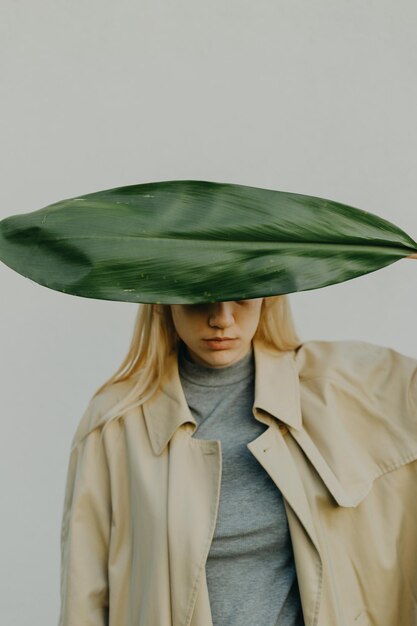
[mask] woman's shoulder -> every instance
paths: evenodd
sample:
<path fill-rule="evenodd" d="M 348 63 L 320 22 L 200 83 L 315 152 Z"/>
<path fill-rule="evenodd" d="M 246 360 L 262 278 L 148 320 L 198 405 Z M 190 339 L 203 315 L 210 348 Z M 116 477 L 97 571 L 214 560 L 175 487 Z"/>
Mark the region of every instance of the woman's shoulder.
<path fill-rule="evenodd" d="M 366 373 L 389 370 L 412 374 L 417 372 L 417 359 L 401 353 L 396 349 L 361 340 L 311 340 L 303 343 L 295 351 L 295 358 L 301 378 L 336 377 L 349 375 L 353 378 L 362 376 Z"/>
<path fill-rule="evenodd" d="M 103 426 L 109 421 L 109 416 L 118 404 L 124 400 L 132 390 L 136 381 L 132 378 L 129 379 L 112 383 L 106 386 L 91 397 L 83 414 L 77 425 L 73 438 L 71 447 L 74 448 L 88 435 L 94 431 L 101 431 Z"/>
<path fill-rule="evenodd" d="M 417 359 L 407 356 L 392 348 L 364 341 L 351 340 L 329 341 L 313 341 L 302 344 L 294 354 L 302 389 L 313 390 L 322 397 L 340 397 L 345 402 L 353 402 L 364 407 L 371 406 L 389 416 L 399 412 L 415 423 L 417 419 Z"/>

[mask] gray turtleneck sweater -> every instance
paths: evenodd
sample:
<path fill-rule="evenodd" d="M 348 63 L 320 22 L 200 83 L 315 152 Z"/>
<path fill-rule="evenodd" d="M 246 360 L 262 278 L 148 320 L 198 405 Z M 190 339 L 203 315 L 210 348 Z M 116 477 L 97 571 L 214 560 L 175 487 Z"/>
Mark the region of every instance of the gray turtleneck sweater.
<path fill-rule="evenodd" d="M 220 501 L 216 526 L 206 565 L 207 583 L 214 626 L 304 626 L 291 542 L 282 495 L 275 484 L 246 446 L 266 429 L 266 425 L 256 420 L 252 412 L 254 399 L 254 359 L 253 350 L 237 362 L 227 367 L 215 368 L 195 363 L 190 360 L 185 344 L 181 343 L 179 354 L 179 373 L 186 400 L 198 425 L 193 437 L 205 439 L 220 439 L 222 447 L 222 472 Z"/>

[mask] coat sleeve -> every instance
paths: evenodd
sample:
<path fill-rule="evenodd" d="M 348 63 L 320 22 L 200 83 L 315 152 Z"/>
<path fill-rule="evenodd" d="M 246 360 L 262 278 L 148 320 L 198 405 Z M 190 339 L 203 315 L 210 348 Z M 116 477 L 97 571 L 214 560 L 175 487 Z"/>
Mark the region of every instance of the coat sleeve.
<path fill-rule="evenodd" d="M 108 460 L 101 434 L 101 428 L 95 428 L 72 447 L 69 460 L 63 510 L 61 533 L 61 604 L 59 620 L 59 626 L 107 626 L 109 601 L 108 576 L 107 564 L 111 526 L 111 499 Z"/>

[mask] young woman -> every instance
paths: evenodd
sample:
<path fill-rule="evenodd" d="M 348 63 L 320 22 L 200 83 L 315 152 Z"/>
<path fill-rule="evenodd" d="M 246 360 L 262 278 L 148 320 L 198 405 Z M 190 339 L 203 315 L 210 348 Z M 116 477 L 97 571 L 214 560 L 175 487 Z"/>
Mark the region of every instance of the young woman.
<path fill-rule="evenodd" d="M 345 626 L 353 625 L 410 626 L 417 624 L 417 361 L 393 350 L 360 341 L 300 341 L 293 324 L 287 295 L 196 305 L 140 305 L 130 351 L 116 374 L 95 393 L 75 433 L 70 456 L 62 525 L 61 606 L 59 626 Z"/>

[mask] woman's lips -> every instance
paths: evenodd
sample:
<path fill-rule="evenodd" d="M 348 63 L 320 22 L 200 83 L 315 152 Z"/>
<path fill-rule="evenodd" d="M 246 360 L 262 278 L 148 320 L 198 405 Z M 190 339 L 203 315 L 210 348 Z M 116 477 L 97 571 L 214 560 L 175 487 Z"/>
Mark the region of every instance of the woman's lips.
<path fill-rule="evenodd" d="M 223 339 L 221 340 L 217 339 L 213 339 L 211 340 L 204 340 L 210 348 L 217 350 L 224 350 L 229 348 L 234 344 L 232 343 L 237 340 L 233 339 Z"/>

